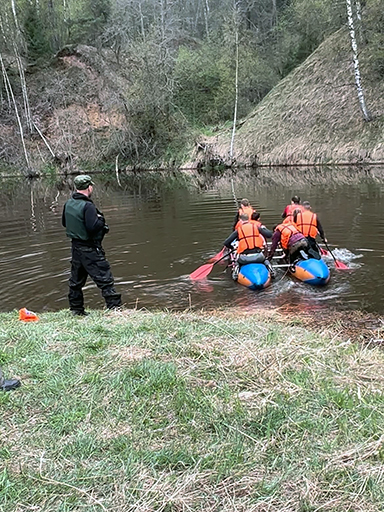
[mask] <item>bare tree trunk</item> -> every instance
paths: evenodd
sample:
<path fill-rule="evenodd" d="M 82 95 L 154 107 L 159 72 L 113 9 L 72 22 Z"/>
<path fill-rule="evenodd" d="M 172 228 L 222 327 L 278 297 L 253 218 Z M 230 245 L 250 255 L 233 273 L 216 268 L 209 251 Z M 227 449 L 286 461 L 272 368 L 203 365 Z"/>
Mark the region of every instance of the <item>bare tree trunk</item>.
<path fill-rule="evenodd" d="M 208 21 L 210 9 L 209 6 L 209 0 L 205 0 L 204 16 L 205 20 L 205 26 L 206 30 L 207 40 L 210 41 L 209 28 Z"/>
<path fill-rule="evenodd" d="M 11 3 L 13 15 L 16 27 L 18 31 L 19 32 L 20 32 L 20 28 L 18 22 L 17 14 L 16 12 L 16 8 L 14 0 L 11 0 Z"/>
<path fill-rule="evenodd" d="M 364 40 L 364 37 L 362 24 L 361 5 L 360 0 L 356 0 L 356 15 L 358 26 L 359 40 L 361 44 Z"/>
<path fill-rule="evenodd" d="M 4 87 L 4 88 L 6 92 L 8 104 L 8 106 L 11 110 L 12 104 L 10 94 L 4 74 L 3 73 Z M 1 18 L 0 19 L 0 26 L 3 37 L 5 37 L 4 35 L 5 33 Z M 1 59 L 1 55 L 0 53 L 0 57 Z"/>
<path fill-rule="evenodd" d="M 166 5 L 165 7 L 166 0 L 160 0 L 160 18 L 161 22 L 160 24 L 161 28 L 161 32 L 162 40 L 163 42 L 165 39 L 165 24 L 166 12 L 165 14 Z"/>
<path fill-rule="evenodd" d="M 238 76 L 239 58 L 239 54 L 238 31 L 238 27 L 236 23 L 235 42 L 236 52 L 235 75 L 235 101 L 234 112 L 233 127 L 231 140 L 230 151 L 229 153 L 231 158 L 233 157 L 233 152 L 235 136 L 237 118 L 238 98 Z M 237 19 L 236 22 L 237 24 Z"/>
<path fill-rule="evenodd" d="M 19 74 L 24 106 L 24 110 L 27 128 L 28 128 L 29 132 L 33 132 L 33 128 L 29 103 L 26 81 L 23 66 L 20 55 L 19 48 L 23 49 L 24 43 L 24 39 L 20 27 L 18 20 L 16 9 L 15 1 L 11 0 L 11 2 L 13 17 L 16 29 L 16 33 L 17 37 L 13 41 L 13 48 L 17 63 Z"/>
<path fill-rule="evenodd" d="M 276 0 L 272 0 L 272 10 L 271 23 L 271 27 L 273 27 L 277 25 L 278 20 L 277 13 L 277 9 Z"/>
<path fill-rule="evenodd" d="M 361 83 L 361 78 L 359 66 L 358 53 L 356 37 L 353 18 L 352 8 L 352 4 L 351 0 L 346 0 L 349 30 L 352 48 L 354 69 L 355 80 L 357 91 L 358 98 L 359 102 L 364 118 L 367 122 L 372 120 L 370 113 L 368 111 L 365 100 L 364 92 Z"/>
<path fill-rule="evenodd" d="M 30 164 L 28 155 L 25 144 L 24 138 L 24 134 L 22 125 L 17 106 L 16 102 L 10 82 L 4 64 L 1 54 L 0 55 L 0 62 L 4 81 L 9 91 L 15 111 L 19 128 L 24 154 L 28 169 L 30 169 Z"/>
<path fill-rule="evenodd" d="M 29 132 L 33 132 L 33 126 L 30 108 L 27 88 L 25 76 L 23 67 L 19 52 L 15 44 L 14 45 L 14 50 L 17 62 L 20 79 L 20 84 L 21 84 L 24 106 L 25 116 L 27 125 Z"/>
<path fill-rule="evenodd" d="M 141 32 L 143 40 L 144 42 L 146 38 L 145 36 L 144 19 L 144 17 L 142 11 L 142 5 L 140 0 L 139 5 L 140 23 L 141 28 Z"/>
<path fill-rule="evenodd" d="M 117 182 L 120 187 L 121 187 L 121 184 L 119 176 L 119 170 L 118 163 L 119 153 L 116 157 L 115 164 L 115 170 Z"/>
<path fill-rule="evenodd" d="M 33 123 L 33 125 L 40 136 L 48 149 L 50 152 L 53 158 L 56 158 L 56 156 L 49 144 L 47 140 L 42 133 L 35 123 Z"/>

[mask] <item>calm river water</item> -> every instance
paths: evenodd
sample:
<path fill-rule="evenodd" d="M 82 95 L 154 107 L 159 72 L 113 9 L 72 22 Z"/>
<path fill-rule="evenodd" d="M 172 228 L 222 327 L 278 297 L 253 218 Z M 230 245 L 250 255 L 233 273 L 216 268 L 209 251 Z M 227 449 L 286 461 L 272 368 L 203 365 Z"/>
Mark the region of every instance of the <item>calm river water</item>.
<path fill-rule="evenodd" d="M 118 187 L 113 178 L 114 185 L 103 185 L 96 174 L 94 200 L 105 215 L 111 231 L 104 240 L 104 246 L 114 274 L 117 287 L 127 307 L 182 309 L 208 309 L 234 305 L 252 308 L 293 304 L 301 309 L 360 309 L 384 314 L 384 289 L 381 279 L 384 268 L 384 217 L 383 213 L 384 167 L 362 170 L 341 168 L 333 170 L 305 169 L 267 169 L 224 175 L 199 188 L 181 187 L 170 190 L 139 185 Z M 222 242 L 229 235 L 236 210 L 234 194 L 240 199 L 246 196 L 261 214 L 263 222 L 270 228 L 279 222 L 281 213 L 293 194 L 299 194 L 303 200 L 309 200 L 319 216 L 336 258 L 350 265 L 349 271 L 335 270 L 332 258 L 326 259 L 332 271 L 330 283 L 324 288 L 315 288 L 296 281 L 281 270 L 270 288 L 260 292 L 253 292 L 233 282 L 222 266 L 216 265 L 208 279 L 203 282 L 190 282 L 189 274 L 222 248 Z M 67 308 L 67 285 L 70 263 L 70 244 L 61 225 L 62 206 L 70 195 L 70 185 L 65 183 L 49 186 L 37 181 L 21 183 L 15 192 L 4 177 L 1 184 L 6 191 L 0 192 L 0 266 L 1 312 L 25 307 L 37 312 Z M 90 280 L 85 287 L 86 307 L 103 308 L 103 302 L 97 288 Z"/>

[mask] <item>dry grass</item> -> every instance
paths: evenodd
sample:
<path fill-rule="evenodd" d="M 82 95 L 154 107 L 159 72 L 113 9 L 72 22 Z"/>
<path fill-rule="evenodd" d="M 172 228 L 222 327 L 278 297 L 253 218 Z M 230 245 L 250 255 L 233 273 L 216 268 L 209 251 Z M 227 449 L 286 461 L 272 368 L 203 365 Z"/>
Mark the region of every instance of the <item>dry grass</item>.
<path fill-rule="evenodd" d="M 116 314 L 93 313 L 85 319 L 68 318 L 67 312 L 42 314 L 39 324 L 21 325 L 12 314 L 0 315 L 2 350 L 0 357 L 6 372 L 22 376 L 22 388 L 0 396 L 2 423 L 0 451 L 4 469 L 0 474 L 0 511 L 42 511 L 93 510 L 159 512 L 199 511 L 313 512 L 317 510 L 377 512 L 383 501 L 384 411 L 382 406 L 384 355 L 381 346 L 370 342 L 365 329 L 370 326 L 372 340 L 383 335 L 381 319 L 353 313 L 361 330 L 350 337 L 347 314 L 330 323 L 324 318 L 314 331 L 313 317 L 273 309 L 252 313 L 241 310 L 220 310 L 215 312 L 153 313 L 146 311 L 128 311 Z"/>
<path fill-rule="evenodd" d="M 375 120 L 369 123 L 364 122 L 360 109 L 354 81 L 349 35 L 346 28 L 340 30 L 328 39 L 300 66 L 280 82 L 263 100 L 252 113 L 241 122 L 237 130 L 235 142 L 235 161 L 251 165 L 281 165 L 348 164 L 384 162 L 384 145 L 382 139 L 382 132 L 384 120 L 384 82 L 373 78 L 374 74 L 370 67 L 370 49 L 367 45 L 359 54 L 363 84 L 365 91 L 367 104 Z M 219 157 L 227 162 L 231 136 L 231 129 L 200 142 L 200 147 L 204 147 L 209 157 Z M 202 156 L 197 152 L 191 160 L 199 160 Z"/>

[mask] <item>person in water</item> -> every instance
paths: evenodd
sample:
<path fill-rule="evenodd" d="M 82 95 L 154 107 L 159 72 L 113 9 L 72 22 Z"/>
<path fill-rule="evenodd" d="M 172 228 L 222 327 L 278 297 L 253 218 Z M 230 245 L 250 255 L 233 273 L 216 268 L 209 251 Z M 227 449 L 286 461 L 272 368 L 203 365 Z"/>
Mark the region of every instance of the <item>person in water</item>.
<path fill-rule="evenodd" d="M 251 219 L 253 214 L 255 211 L 247 198 L 243 198 L 240 203 L 240 208 L 239 208 L 233 223 L 233 231 L 235 231 L 237 225 L 240 220 L 240 216 L 244 214 L 248 215 L 248 218 Z"/>
<path fill-rule="evenodd" d="M 280 244 L 284 252 L 288 262 L 293 264 L 297 259 L 301 257 L 305 259 L 308 259 L 307 249 L 308 251 L 308 242 L 304 235 L 299 231 L 295 223 L 291 221 L 284 221 L 284 222 L 274 227 L 274 231 L 272 239 L 272 243 L 268 255 L 269 262 L 273 257 L 278 246 Z"/>
<path fill-rule="evenodd" d="M 286 206 L 281 216 L 284 220 L 287 217 L 291 216 L 293 214 L 294 210 L 301 210 L 301 212 L 304 208 L 300 201 L 300 197 L 296 195 L 294 195 L 291 199 L 291 203 Z"/>
<path fill-rule="evenodd" d="M 324 243 L 328 243 L 325 237 L 324 231 L 317 215 L 312 212 L 310 203 L 307 201 L 303 201 L 303 211 L 294 210 L 293 220 L 300 232 L 306 237 L 309 247 L 308 254 L 312 257 L 319 259 L 321 258 L 319 247 L 316 241 L 316 236 L 319 234 Z"/>
<path fill-rule="evenodd" d="M 224 241 L 223 245 L 233 251 L 233 244 L 237 239 L 238 243 L 236 249 L 237 259 L 235 268 L 233 274 L 234 279 L 236 279 L 238 274 L 239 268 L 242 265 L 250 263 L 263 263 L 266 265 L 272 276 L 274 275 L 270 262 L 265 260 L 265 255 L 267 248 L 265 238 L 270 235 L 270 230 L 261 225 L 259 228 L 256 221 L 250 221 L 248 214 L 240 214 L 240 222 L 230 236 Z"/>
<path fill-rule="evenodd" d="M 109 230 L 103 214 L 98 210 L 91 199 L 94 183 L 89 175 L 79 175 L 73 180 L 76 190 L 65 204 L 62 215 L 62 224 L 66 229 L 66 234 L 71 240 L 72 249 L 71 274 L 69 281 L 69 292 L 68 296 L 70 309 L 72 314 L 82 316 L 87 315 L 84 306 L 83 288 L 89 275 L 101 291 L 108 309 L 119 308 L 122 304 L 121 295 L 117 293 L 114 287 L 114 280 L 109 263 L 106 258 L 102 245 L 103 237 Z"/>

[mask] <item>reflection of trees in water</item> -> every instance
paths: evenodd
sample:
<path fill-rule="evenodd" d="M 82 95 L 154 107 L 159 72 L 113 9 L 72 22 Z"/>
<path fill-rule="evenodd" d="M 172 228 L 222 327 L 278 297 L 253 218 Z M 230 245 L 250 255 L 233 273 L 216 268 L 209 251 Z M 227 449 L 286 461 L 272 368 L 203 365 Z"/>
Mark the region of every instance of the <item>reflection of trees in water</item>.
<path fill-rule="evenodd" d="M 37 231 L 37 225 L 35 211 L 34 196 L 33 192 L 33 188 L 31 185 L 30 196 L 31 216 L 30 215 L 31 227 L 32 231 Z"/>
<path fill-rule="evenodd" d="M 18 200 L 25 195 L 26 190 L 29 186 L 30 218 L 29 216 L 31 230 L 35 232 L 39 231 L 43 231 L 46 229 L 45 222 L 45 212 L 50 211 L 55 214 L 60 211 L 59 202 L 60 195 L 63 194 L 63 201 L 68 198 L 73 188 L 71 183 L 65 178 L 62 180 L 53 184 L 48 184 L 43 180 L 29 180 L 19 186 L 11 199 Z"/>
<path fill-rule="evenodd" d="M 231 186 L 231 182 L 233 179 L 235 190 L 243 188 L 250 184 L 256 184 L 263 187 L 280 186 L 284 186 L 290 189 L 307 185 L 325 185 L 330 186 L 349 185 L 363 183 L 381 183 L 384 179 L 384 166 L 361 167 L 345 166 L 340 166 L 336 167 L 261 167 L 253 169 L 243 169 L 233 170 L 213 176 L 210 173 L 207 177 L 207 181 L 212 187 L 213 183 L 217 189 L 226 189 Z M 203 179 L 201 173 L 199 179 Z"/>
<path fill-rule="evenodd" d="M 56 212 L 58 205 L 58 199 L 60 195 L 60 191 L 57 191 L 57 193 L 54 199 L 53 199 L 49 208 L 52 212 Z"/>

